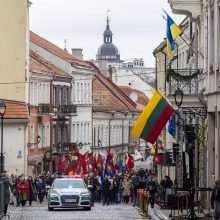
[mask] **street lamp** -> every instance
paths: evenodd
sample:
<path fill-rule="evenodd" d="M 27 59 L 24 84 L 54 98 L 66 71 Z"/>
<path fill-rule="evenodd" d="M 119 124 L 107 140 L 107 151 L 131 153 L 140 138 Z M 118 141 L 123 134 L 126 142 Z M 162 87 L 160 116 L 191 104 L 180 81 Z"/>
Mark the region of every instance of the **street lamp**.
<path fill-rule="evenodd" d="M 0 100 L 0 108 L 1 124 L 1 173 L 3 173 L 3 118 L 5 113 L 6 107 L 5 101 L 4 100 Z"/>
<path fill-rule="evenodd" d="M 182 105 L 183 97 L 183 91 L 178 87 L 175 92 L 174 95 L 175 102 L 178 107 L 180 107 Z"/>

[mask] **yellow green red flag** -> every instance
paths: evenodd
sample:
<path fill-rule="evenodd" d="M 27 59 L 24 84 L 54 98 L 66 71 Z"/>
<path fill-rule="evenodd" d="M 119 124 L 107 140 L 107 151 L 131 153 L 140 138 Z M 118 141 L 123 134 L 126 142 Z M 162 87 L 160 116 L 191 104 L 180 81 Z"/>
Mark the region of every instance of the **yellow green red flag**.
<path fill-rule="evenodd" d="M 152 144 L 154 144 L 156 141 L 159 135 L 166 124 L 166 123 L 172 115 L 174 111 L 173 109 L 166 100 L 162 97 L 158 91 L 155 91 L 152 97 L 147 105 L 136 122 L 132 130 L 132 134 L 137 137 L 143 139 Z"/>

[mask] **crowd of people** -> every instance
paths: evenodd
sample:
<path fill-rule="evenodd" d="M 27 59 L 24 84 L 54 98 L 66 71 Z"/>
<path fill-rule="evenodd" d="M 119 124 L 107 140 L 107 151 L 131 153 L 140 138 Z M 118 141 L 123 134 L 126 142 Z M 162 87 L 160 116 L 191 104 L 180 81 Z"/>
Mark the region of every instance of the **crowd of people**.
<path fill-rule="evenodd" d="M 136 206 L 137 200 L 137 192 L 139 188 L 149 192 L 150 197 L 149 198 L 151 208 L 154 208 L 155 197 L 166 202 L 168 194 L 173 194 L 168 190 L 171 190 L 173 186 L 173 182 L 169 176 L 165 176 L 159 184 L 154 174 L 147 170 L 141 169 L 137 172 L 124 169 L 126 170 L 119 170 L 115 175 L 105 175 L 103 176 L 98 173 L 90 173 L 82 177 L 91 193 L 91 205 L 94 206 L 95 202 L 104 204 L 102 206 L 121 203 L 130 203 L 134 206 Z M 37 201 L 41 204 L 45 198 L 47 199 L 47 191 L 51 186 L 57 174 L 52 175 L 44 172 L 42 174 L 36 177 L 28 176 L 26 179 L 24 175 L 12 175 L 10 176 L 6 173 L 1 174 L 1 180 L 4 185 L 4 201 L 5 205 L 4 210 L 4 214 L 7 214 L 8 204 L 18 206 L 25 206 L 28 200 L 30 206 L 32 205 L 32 201 Z M 217 215 L 220 216 L 220 181 L 218 181 L 212 193 L 211 200 L 211 207 L 215 210 Z"/>
<path fill-rule="evenodd" d="M 54 178 L 48 173 L 49 174 L 42 173 L 41 175 L 34 178 L 32 176 L 28 176 L 27 178 L 23 175 L 13 175 L 12 173 L 10 177 L 5 171 L 1 176 L 1 181 L 3 182 L 4 186 L 4 214 L 6 215 L 8 207 L 8 204 L 18 206 L 25 206 L 28 200 L 30 206 L 32 205 L 32 201 L 40 201 L 38 202 L 42 203 L 46 195 L 47 198 L 47 186 L 51 186 Z"/>

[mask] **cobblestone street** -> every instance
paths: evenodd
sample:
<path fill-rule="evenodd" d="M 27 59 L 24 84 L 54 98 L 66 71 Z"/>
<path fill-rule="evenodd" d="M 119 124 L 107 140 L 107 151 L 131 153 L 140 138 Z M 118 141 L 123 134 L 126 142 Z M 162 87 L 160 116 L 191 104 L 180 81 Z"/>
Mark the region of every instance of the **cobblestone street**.
<path fill-rule="evenodd" d="M 26 205 L 24 208 L 11 206 L 9 209 L 10 216 L 10 220 L 44 220 L 42 219 L 49 220 L 59 220 L 63 219 L 68 220 L 72 219 L 83 220 L 105 220 L 116 219 L 114 220 L 130 219 L 134 220 L 143 219 L 139 214 L 137 210 L 130 205 L 120 204 L 115 205 L 103 206 L 100 204 L 95 204 L 91 211 L 77 210 L 57 210 L 49 212 L 47 209 L 47 202 L 44 202 L 42 205 L 35 203 L 31 206 Z"/>

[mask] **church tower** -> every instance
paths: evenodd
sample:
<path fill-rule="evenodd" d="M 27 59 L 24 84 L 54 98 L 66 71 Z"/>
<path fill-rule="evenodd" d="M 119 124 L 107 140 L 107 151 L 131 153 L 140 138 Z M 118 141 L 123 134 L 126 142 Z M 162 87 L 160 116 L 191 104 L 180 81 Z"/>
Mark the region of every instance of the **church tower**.
<path fill-rule="evenodd" d="M 103 43 L 99 48 L 97 53 L 96 58 L 97 61 L 104 60 L 111 62 L 119 62 L 120 60 L 120 55 L 117 47 L 112 43 L 113 41 L 113 35 L 111 30 L 110 29 L 110 24 L 109 26 L 110 20 L 108 15 L 107 18 L 106 23 L 107 21 L 106 29 L 103 34 Z"/>

